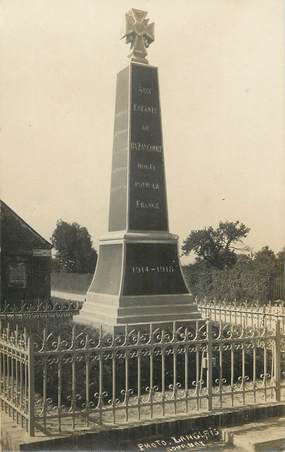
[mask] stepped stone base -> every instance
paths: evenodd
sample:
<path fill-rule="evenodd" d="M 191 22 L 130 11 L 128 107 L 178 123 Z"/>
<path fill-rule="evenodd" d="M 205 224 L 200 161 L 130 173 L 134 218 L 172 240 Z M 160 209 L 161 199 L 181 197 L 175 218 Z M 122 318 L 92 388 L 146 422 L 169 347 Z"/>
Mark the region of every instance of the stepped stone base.
<path fill-rule="evenodd" d="M 187 286 L 180 266 L 177 249 L 177 237 L 167 232 L 136 233 L 124 232 L 107 234 L 100 242 L 99 257 L 94 278 L 87 293 L 86 298 L 79 316 L 74 320 L 78 323 L 97 327 L 101 325 L 112 331 L 113 327 L 136 323 L 165 322 L 202 319 Z"/>
<path fill-rule="evenodd" d="M 76 322 L 87 325 L 100 327 L 99 326 L 103 325 L 105 330 L 109 326 L 111 330 L 116 326 L 123 326 L 127 324 L 156 322 L 154 323 L 192 320 L 201 319 L 201 316 L 190 294 L 175 295 L 145 296 L 138 296 L 134 297 L 128 296 L 124 296 L 120 297 L 116 296 L 89 293 L 81 313 L 76 319 Z"/>

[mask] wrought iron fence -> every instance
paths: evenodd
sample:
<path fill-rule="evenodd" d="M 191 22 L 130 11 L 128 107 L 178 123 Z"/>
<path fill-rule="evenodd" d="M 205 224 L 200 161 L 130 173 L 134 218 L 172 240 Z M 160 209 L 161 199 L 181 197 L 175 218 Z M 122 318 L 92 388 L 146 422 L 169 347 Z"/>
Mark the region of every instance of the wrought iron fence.
<path fill-rule="evenodd" d="M 13 321 L 25 320 L 29 319 L 58 318 L 71 318 L 75 315 L 79 314 L 79 312 L 82 306 L 82 302 L 78 301 L 63 301 L 54 303 L 49 301 L 43 302 L 39 300 L 37 303 L 28 303 L 24 301 L 21 302 L 17 305 L 12 305 L 5 303 L 4 304 L 0 311 L 0 320 Z"/>
<path fill-rule="evenodd" d="M 27 303 L 23 302 L 18 305 L 12 305 L 5 304 L 0 311 L 0 322 L 9 323 L 11 328 L 16 328 L 16 326 L 20 329 L 25 329 L 30 333 L 39 330 L 41 331 L 45 328 L 53 327 L 60 330 L 61 326 L 71 321 L 75 315 L 78 315 L 82 306 L 82 302 L 68 302 L 64 301 L 55 303 L 47 302 L 48 303 L 38 302 L 37 304 L 33 303 Z"/>
<path fill-rule="evenodd" d="M 34 373 L 33 346 L 31 337 L 27 336 L 26 331 L 19 333 L 18 329 L 12 331 L 8 328 L 2 329 L 0 323 L 0 396 L 1 410 L 6 412 L 19 424 L 23 427 L 32 435 L 34 434 L 34 402 L 33 398 L 34 394 Z"/>
<path fill-rule="evenodd" d="M 214 300 L 208 301 L 206 298 L 201 300 L 197 300 L 199 310 L 203 318 L 212 320 L 215 322 L 219 322 L 228 323 L 236 325 L 241 325 L 245 327 L 256 328 L 260 328 L 264 327 L 270 330 L 275 327 L 276 321 L 279 319 L 281 331 L 285 333 L 285 307 L 268 304 L 260 306 L 257 302 L 250 303 L 246 302 L 241 303 L 228 301 L 218 302 Z"/>
<path fill-rule="evenodd" d="M 95 429 L 103 425 L 121 424 L 182 414 L 187 414 L 252 404 L 265 403 L 285 399 L 285 336 L 280 333 L 280 320 L 269 330 L 263 326 L 254 329 L 202 320 L 189 321 L 183 323 L 138 325 L 128 325 L 122 334 L 104 335 L 101 329 L 98 333 L 74 328 L 62 336 L 45 330 L 41 337 L 30 337 L 2 329 L 0 342 L 1 388 L 1 407 L 22 422 L 32 436 L 34 428 L 51 433 Z"/>

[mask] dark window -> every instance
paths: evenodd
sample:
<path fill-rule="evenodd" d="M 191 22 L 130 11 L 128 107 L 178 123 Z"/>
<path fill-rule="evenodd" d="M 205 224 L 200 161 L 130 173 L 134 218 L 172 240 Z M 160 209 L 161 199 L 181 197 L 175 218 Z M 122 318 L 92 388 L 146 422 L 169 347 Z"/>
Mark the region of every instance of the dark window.
<path fill-rule="evenodd" d="M 8 287 L 22 288 L 26 288 L 27 286 L 27 268 L 26 263 L 22 262 L 13 262 L 15 263 L 10 263 L 8 267 Z"/>

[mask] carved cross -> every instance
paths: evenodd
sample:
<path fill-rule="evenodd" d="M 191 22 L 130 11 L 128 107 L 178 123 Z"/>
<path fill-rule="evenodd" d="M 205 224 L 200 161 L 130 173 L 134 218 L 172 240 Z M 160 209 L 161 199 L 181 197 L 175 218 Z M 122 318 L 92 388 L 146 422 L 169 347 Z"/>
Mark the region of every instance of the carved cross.
<path fill-rule="evenodd" d="M 147 13 L 143 11 L 135 9 L 133 9 L 126 14 L 126 30 L 125 34 L 122 39 L 126 38 L 126 43 L 131 45 L 131 52 L 129 56 L 132 60 L 144 63 L 149 63 L 146 59 L 147 49 L 154 40 L 154 23 L 148 23 L 150 19 L 146 19 Z"/>

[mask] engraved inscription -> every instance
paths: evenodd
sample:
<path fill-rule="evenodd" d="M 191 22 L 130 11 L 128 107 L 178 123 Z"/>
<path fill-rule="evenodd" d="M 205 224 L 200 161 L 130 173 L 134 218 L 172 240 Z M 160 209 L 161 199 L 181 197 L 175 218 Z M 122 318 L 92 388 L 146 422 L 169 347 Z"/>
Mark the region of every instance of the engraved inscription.
<path fill-rule="evenodd" d="M 137 142 L 131 142 L 130 145 L 131 150 L 136 151 L 141 151 L 156 152 L 161 153 L 162 151 L 162 145 L 156 145 L 148 144 Z"/>
<path fill-rule="evenodd" d="M 152 92 L 151 88 L 147 87 L 139 86 L 138 89 L 138 94 L 141 95 L 145 95 L 147 96 L 152 94 Z"/>
<path fill-rule="evenodd" d="M 149 294 L 171 294 L 188 293 L 188 290 L 183 279 L 180 268 L 179 263 L 176 243 L 128 243 L 126 246 L 126 262 L 125 283 L 123 289 L 124 295 Z"/>
<path fill-rule="evenodd" d="M 142 163 L 138 162 L 137 164 L 137 168 L 141 170 L 152 171 L 156 171 L 156 165 L 155 165 L 152 163 Z"/>
<path fill-rule="evenodd" d="M 140 209 L 160 209 L 160 207 L 159 202 L 149 201 L 136 200 L 136 207 Z"/>
<path fill-rule="evenodd" d="M 156 273 L 172 273 L 176 271 L 174 265 L 170 264 L 168 265 L 142 265 L 132 266 L 131 269 L 133 273 L 139 274 L 155 272 Z"/>
<path fill-rule="evenodd" d="M 157 108 L 153 106 L 147 105 L 142 105 L 134 103 L 133 107 L 133 111 L 135 112 L 146 113 L 157 114 Z"/>
<path fill-rule="evenodd" d="M 152 183 L 143 181 L 141 182 L 135 182 L 134 184 L 135 188 L 142 189 L 155 190 L 159 190 L 159 184 L 157 183 Z"/>
<path fill-rule="evenodd" d="M 146 124 L 142 124 L 142 129 L 144 132 L 149 131 L 150 128 L 149 125 Z"/>
<path fill-rule="evenodd" d="M 132 81 L 131 85 L 132 89 L 130 103 L 131 107 L 129 151 L 130 162 L 129 183 L 129 228 L 133 230 L 168 230 L 167 210 L 164 171 L 162 134 L 161 127 L 157 72 L 155 68 L 132 65 Z"/>

